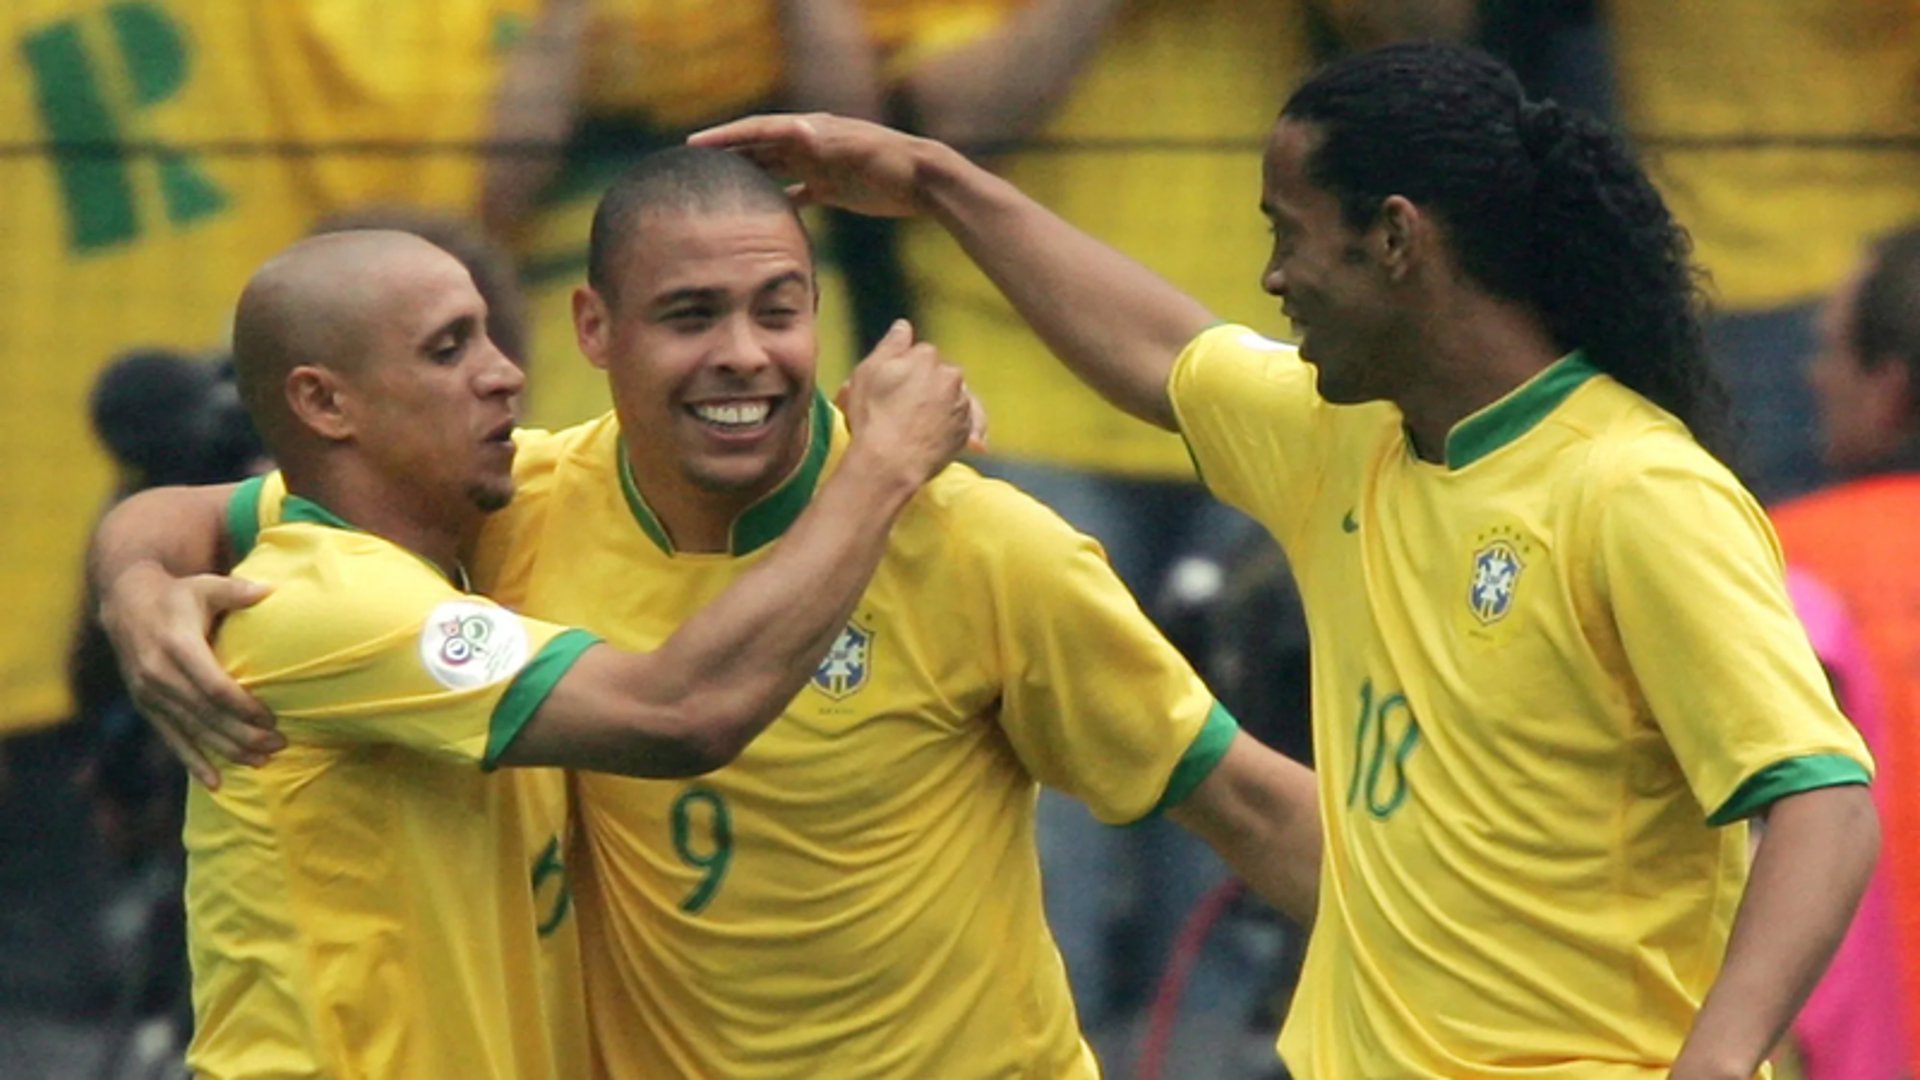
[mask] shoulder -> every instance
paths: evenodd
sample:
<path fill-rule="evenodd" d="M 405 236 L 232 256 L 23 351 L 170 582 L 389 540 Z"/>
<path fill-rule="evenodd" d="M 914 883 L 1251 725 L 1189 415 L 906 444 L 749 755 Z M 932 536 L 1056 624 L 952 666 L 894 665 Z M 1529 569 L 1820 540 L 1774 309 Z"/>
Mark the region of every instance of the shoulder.
<path fill-rule="evenodd" d="M 229 615 L 221 627 L 220 642 L 223 652 L 247 642 L 258 649 L 294 648 L 316 657 L 358 643 L 417 628 L 434 606 L 463 596 L 423 560 L 392 543 L 370 534 L 301 523 L 275 525 L 263 531 L 253 552 L 234 569 L 235 576 L 272 585 L 272 592 L 260 603 Z"/>
<path fill-rule="evenodd" d="M 966 465 L 950 465 L 922 489 L 908 509 L 907 531 L 926 534 L 929 540 L 937 537 L 952 555 L 969 558 L 992 558 L 1039 548 L 1058 553 L 1091 540 L 1076 531 L 1052 509 L 1010 483 L 983 475 Z"/>

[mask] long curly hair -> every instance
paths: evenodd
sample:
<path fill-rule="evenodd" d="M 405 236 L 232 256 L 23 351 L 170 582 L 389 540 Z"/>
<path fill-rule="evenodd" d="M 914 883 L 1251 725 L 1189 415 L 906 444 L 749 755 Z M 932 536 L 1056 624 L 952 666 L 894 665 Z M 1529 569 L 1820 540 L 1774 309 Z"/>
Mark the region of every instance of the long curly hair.
<path fill-rule="evenodd" d="M 1421 43 L 1388 46 L 1323 67 L 1292 95 L 1281 117 L 1313 125 L 1321 137 L 1307 164 L 1309 178 L 1338 197 L 1347 224 L 1361 229 L 1374 223 L 1387 196 L 1401 195 L 1442 221 L 1462 269 L 1491 294 L 1530 306 L 1562 350 L 1581 349 L 1594 365 L 1678 417 L 1707 449 L 1725 458 L 1733 447 L 1727 395 L 1708 365 L 1702 326 L 1705 310 L 1701 271 L 1691 262 L 1691 244 L 1627 145 L 1604 124 L 1548 101 L 1529 100 L 1511 69 L 1484 53 L 1457 46 Z"/>

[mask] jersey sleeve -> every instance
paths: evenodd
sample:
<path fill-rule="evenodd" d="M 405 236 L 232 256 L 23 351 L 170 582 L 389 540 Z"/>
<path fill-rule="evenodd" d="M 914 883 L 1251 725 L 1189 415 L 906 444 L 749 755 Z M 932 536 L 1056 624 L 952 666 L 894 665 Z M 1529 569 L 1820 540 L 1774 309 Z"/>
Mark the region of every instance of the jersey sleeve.
<path fill-rule="evenodd" d="M 1596 488 L 1596 558 L 1601 590 L 1608 599 L 1622 646 L 1643 696 L 1711 824 L 1726 824 L 1753 814 L 1785 795 L 1821 787 L 1869 782 L 1873 763 L 1860 736 L 1840 710 L 1786 591 L 1780 550 L 1762 510 L 1730 473 L 1689 443 L 1683 453 L 1622 454 Z"/>
<path fill-rule="evenodd" d="M 1215 495 L 1265 524 L 1290 549 L 1298 524 L 1317 491 L 1330 453 L 1332 410 L 1318 395 L 1313 372 L 1293 347 L 1264 337 L 1243 326 L 1227 324 L 1208 329 L 1194 339 L 1177 359 L 1167 389 L 1181 431 L 1202 481 Z"/>
<path fill-rule="evenodd" d="M 1216 766 L 1239 727 L 1172 645 L 1159 633 L 1112 570 L 1098 546 L 1035 501 L 997 482 L 984 482 L 968 513 L 968 527 L 997 540 L 984 562 L 1001 686 L 999 721 L 1016 754 L 1037 780 L 1082 800 L 1100 820 L 1113 824 L 1134 822 L 1180 802 Z"/>
<path fill-rule="evenodd" d="M 323 745 L 388 744 L 491 767 L 582 653 L 599 640 L 591 634 L 522 617 L 482 597 L 462 594 L 448 586 L 431 589 L 398 573 L 354 583 L 337 573 L 322 573 L 316 581 L 281 582 L 264 602 L 229 616 L 216 641 L 217 653 L 239 682 L 275 714 L 289 739 Z"/>

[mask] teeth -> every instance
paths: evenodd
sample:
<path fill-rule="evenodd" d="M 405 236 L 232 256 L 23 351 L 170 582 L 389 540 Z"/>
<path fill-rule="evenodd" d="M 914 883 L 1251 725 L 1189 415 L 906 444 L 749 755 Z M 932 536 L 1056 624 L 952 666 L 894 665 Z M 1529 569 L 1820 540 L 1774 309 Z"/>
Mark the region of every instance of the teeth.
<path fill-rule="evenodd" d="M 771 402 L 761 401 L 698 404 L 691 407 L 693 413 L 703 421 L 717 425 L 746 427 L 757 425 L 765 421 L 771 409 Z"/>

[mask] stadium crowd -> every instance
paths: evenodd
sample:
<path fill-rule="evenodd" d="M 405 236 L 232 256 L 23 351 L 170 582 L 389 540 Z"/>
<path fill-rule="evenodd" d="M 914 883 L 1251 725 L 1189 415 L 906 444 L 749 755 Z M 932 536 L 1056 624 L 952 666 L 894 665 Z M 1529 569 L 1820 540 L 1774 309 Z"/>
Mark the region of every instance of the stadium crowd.
<path fill-rule="evenodd" d="M 1846 734 L 1752 725 L 1722 747 L 1639 767 L 1630 805 L 1670 800 L 1716 827 L 1645 861 L 1727 858 L 1701 880 L 1644 878 L 1714 909 L 1717 929 L 1648 927 L 1618 957 L 1665 933 L 1725 937 L 1745 870 L 1745 819 L 1813 790 L 1856 791 L 1869 747 L 1879 860 L 1817 986 L 1782 960 L 1754 1002 L 1806 1002 L 1768 1057 L 1782 1080 L 1900 1080 L 1920 1072 L 1920 579 L 1920 4 L 1912 0 L 1586 0 L 1546 6 L 1501 0 L 452 0 L 420 5 L 219 0 L 17 0 L 0 17 L 17 59 L 1 73 L 0 237 L 4 583 L 14 616 L 0 625 L 0 1077 L 158 1078 L 248 1074 L 214 1042 L 261 944 L 188 925 L 188 903 L 258 864 L 200 860 L 246 833 L 206 816 L 270 785 L 284 742 L 245 700 L 201 722 L 219 679 L 161 687 L 152 659 L 114 653 L 158 626 L 101 604 L 120 578 L 85 568 L 99 522 L 139 493 L 193 484 L 207 499 L 127 504 L 139 528 L 196 546 L 176 571 L 228 571 L 259 533 L 331 517 L 295 473 L 285 419 L 257 426 L 260 358 L 291 352 L 235 325 L 243 287 L 286 253 L 406 251 L 405 233 L 450 254 L 486 308 L 482 334 L 504 359 L 487 392 L 551 435 L 522 437 L 514 472 L 524 497 L 419 597 L 472 584 L 525 615 L 543 659 L 574 623 L 644 657 L 726 588 L 773 537 L 800 537 L 806 500 L 756 488 L 703 544 L 700 490 L 668 481 L 672 417 L 653 409 L 614 297 L 723 243 L 713 223 L 778 191 L 665 151 L 751 113 L 832 113 L 935 139 L 1164 282 L 1193 308 L 1088 271 L 1101 293 L 1021 276 L 1049 256 L 933 200 L 884 207 L 886 140 L 855 124 L 842 145 L 809 145 L 792 128 L 701 136 L 813 188 L 793 228 L 752 234 L 808 284 L 800 296 L 698 297 L 717 326 L 731 303 L 801 307 L 817 348 L 772 366 L 825 393 L 788 412 L 803 453 L 775 464 L 811 484 L 853 452 L 827 401 L 862 364 L 901 356 L 899 318 L 961 371 L 992 425 L 966 464 L 1033 496 L 1051 515 L 948 472 L 921 499 L 973 509 L 966 527 L 906 513 L 839 637 L 786 646 L 784 676 L 810 688 L 749 757 L 696 783 L 668 782 L 654 743 L 619 778 L 591 773 L 610 745 L 555 735 L 570 697 L 532 703 L 519 749 L 467 746 L 462 762 L 580 769 L 550 789 L 567 848 L 529 851 L 543 920 L 578 920 L 586 1016 L 646 1033 L 628 1059 L 598 1042 L 593 1073 L 953 1076 L 1023 1058 L 1043 1076 L 1289 1077 L 1273 1046 L 1298 984 L 1365 953 L 1326 927 L 1358 923 L 1339 864 L 1319 875 L 1320 956 L 1312 956 L 1297 869 L 1319 867 L 1320 844 L 1300 841 L 1293 762 L 1316 764 L 1308 714 L 1348 721 L 1349 703 L 1313 700 L 1329 588 L 1294 579 L 1295 525 L 1237 453 L 1206 430 L 1260 393 L 1194 373 L 1232 349 L 1209 312 L 1275 349 L 1315 326 L 1314 265 L 1276 285 L 1276 116 L 1315 71 L 1409 41 L 1470 44 L 1512 67 L 1536 119 L 1546 98 L 1581 107 L 1627 137 L 1665 209 L 1685 235 L 1673 288 L 1701 290 L 1700 355 L 1727 397 L 1724 433 L 1681 401 L 1620 379 L 1685 422 L 1727 467 L 1651 460 L 1648 476 L 1683 471 L 1712 490 L 1643 505 L 1677 557 L 1647 580 L 1696 578 L 1721 638 L 1762 636 L 1777 591 L 1825 682 L 1755 671 L 1742 687 L 1701 655 L 1635 659 L 1654 712 L 1691 679 L 1734 704 L 1837 701 Z M 872 679 L 900 708 L 998 709 L 1000 734 L 893 788 L 859 782 L 933 755 L 923 735 L 826 766 L 805 741 Z M 789 853 L 840 833 L 782 817 L 779 784 L 846 791 L 848 851 L 728 878 L 736 836 L 792 834 Z M 1116 328 L 1167 309 L 1180 327 L 1146 406 L 1129 408 L 1122 348 L 1068 317 L 1111 306 Z M 969 930 L 931 938 L 901 915 L 895 957 L 851 972 L 807 970 L 813 955 L 851 956 L 871 897 Z M 1848 865 L 1786 879 L 1780 925 L 1822 927 L 1821 905 L 1851 907 Z M 1633 1046 L 1669 990 L 1700 1011 L 1712 970 L 1644 991 L 1645 1017 L 1567 1010 Z M 1464 69 L 1407 59 L 1457 116 L 1476 115 Z M 1575 828 L 1557 838 L 1496 832 L 1493 851 L 1571 863 Z M 248 633 L 246 586 L 207 576 L 192 595 Z M 1377 823 L 1394 816 L 1371 774 L 1322 778 L 1321 811 L 1363 789 Z M 875 1039 L 858 1017 L 919 1009 L 927 1044 Z M 1515 144 L 1545 159 L 1587 130 L 1557 113 Z M 1297 115 L 1330 131 L 1353 105 L 1336 78 Z M 911 651 L 924 685 L 884 684 L 873 643 Z M 1449 342 L 1486 299 L 1468 288 L 1427 325 Z M 1728 561 L 1765 571 L 1750 593 L 1715 593 L 1711 569 Z M 901 822 L 919 862 L 855 859 Z M 1377 381 L 1360 400 L 1394 400 L 1418 455 L 1420 408 Z M 1391 1075 L 1316 1048 L 1312 1076 Z M 1597 188 L 1631 191 L 1638 164 L 1599 157 Z M 1489 181 L 1472 199 L 1513 200 L 1524 222 L 1554 209 Z M 1031 982 L 1018 1010 L 985 1006 L 994 977 Z M 837 892 L 879 866 L 922 889 Z M 1366 684 L 1361 712 L 1384 747 L 1392 708 Z M 753 905 L 737 916 L 698 917 L 727 882 Z M 392 473 L 388 492 L 426 492 L 425 456 Z M 626 218 L 607 194 L 665 168 Z M 1369 816 L 1328 816 L 1327 862 Z M 1390 772 L 1445 741 L 1411 727 Z M 881 410 L 908 392 L 860 389 L 841 408 Z M 1770 790 L 1716 788 L 1721 756 Z M 845 932 L 827 953 L 779 949 L 826 927 Z M 971 769 L 1001 803 L 935 781 Z M 802 1022 L 794 1003 L 835 998 L 846 1011 Z M 626 566 L 675 583 L 627 597 Z M 632 834 L 646 827 L 674 839 L 661 860 Z M 342 301 L 327 314 L 347 326 L 375 309 Z M 1325 1042 L 1339 1029 L 1319 1013 L 1297 1023 Z M 645 543 L 600 543 L 638 517 Z M 1818 780 L 1766 770 L 1819 758 Z M 624 228 L 655 261 L 630 270 Z M 1507 613 L 1474 589 L 1483 629 Z M 1779 849 L 1810 834 L 1783 816 Z M 1555 743 L 1551 775 L 1582 751 Z M 1613 813 L 1567 797 L 1558 813 Z M 979 579 L 964 599 L 942 575 Z M 1299 1069 L 1305 1035 L 1280 1048 Z"/>

